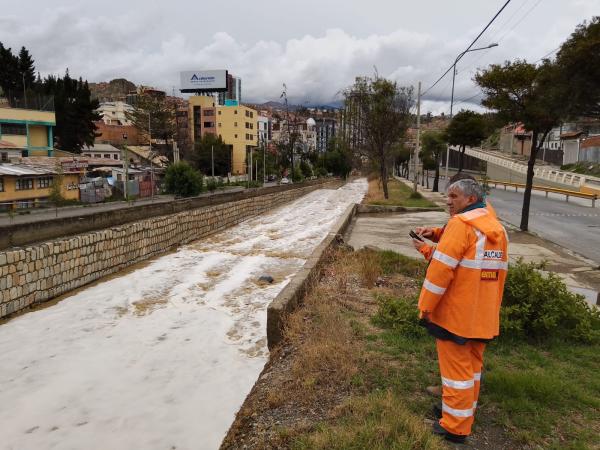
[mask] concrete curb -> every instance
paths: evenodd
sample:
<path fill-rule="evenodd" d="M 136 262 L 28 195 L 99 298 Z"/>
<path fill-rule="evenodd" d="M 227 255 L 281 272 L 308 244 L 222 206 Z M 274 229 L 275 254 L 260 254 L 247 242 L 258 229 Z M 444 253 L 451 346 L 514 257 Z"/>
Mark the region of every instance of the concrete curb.
<path fill-rule="evenodd" d="M 307 259 L 305 264 L 280 293 L 275 298 L 268 307 L 267 312 L 267 343 L 270 351 L 283 340 L 283 330 L 287 315 L 293 311 L 301 301 L 304 296 L 310 289 L 313 283 L 319 276 L 324 260 L 324 254 L 330 248 L 336 245 L 341 234 L 342 236 L 356 214 L 357 206 L 355 203 L 347 208 L 328 234 Z"/>

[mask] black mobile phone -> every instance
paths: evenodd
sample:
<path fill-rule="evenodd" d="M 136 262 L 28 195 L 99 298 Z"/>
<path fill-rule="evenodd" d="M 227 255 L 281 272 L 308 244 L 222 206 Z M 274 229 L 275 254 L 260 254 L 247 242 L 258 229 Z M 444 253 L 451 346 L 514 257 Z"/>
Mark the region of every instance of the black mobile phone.
<path fill-rule="evenodd" d="M 417 234 L 412 230 L 410 230 L 409 235 L 413 238 L 421 241 L 424 242 L 423 238 Z"/>

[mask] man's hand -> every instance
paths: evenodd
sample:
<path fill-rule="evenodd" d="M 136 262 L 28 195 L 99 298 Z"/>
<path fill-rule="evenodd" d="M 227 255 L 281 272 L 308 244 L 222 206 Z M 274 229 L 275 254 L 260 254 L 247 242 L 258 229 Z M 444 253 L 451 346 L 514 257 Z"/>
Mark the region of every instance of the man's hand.
<path fill-rule="evenodd" d="M 415 232 L 419 235 L 424 237 L 430 239 L 434 236 L 434 229 L 430 227 L 415 227 Z"/>
<path fill-rule="evenodd" d="M 413 245 L 417 251 L 420 251 L 421 248 L 426 245 L 426 243 L 417 239 L 412 238 Z"/>

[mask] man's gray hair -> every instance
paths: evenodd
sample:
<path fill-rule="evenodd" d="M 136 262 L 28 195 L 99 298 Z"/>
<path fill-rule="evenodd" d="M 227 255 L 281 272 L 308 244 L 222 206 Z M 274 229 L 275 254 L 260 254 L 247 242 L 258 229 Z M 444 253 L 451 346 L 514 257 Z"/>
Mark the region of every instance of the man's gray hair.
<path fill-rule="evenodd" d="M 483 188 L 476 180 L 468 179 L 461 179 L 451 184 L 447 189 L 448 193 L 451 190 L 456 189 L 460 190 L 465 196 L 473 196 L 477 198 L 477 202 L 482 202 L 484 198 L 484 192 Z"/>

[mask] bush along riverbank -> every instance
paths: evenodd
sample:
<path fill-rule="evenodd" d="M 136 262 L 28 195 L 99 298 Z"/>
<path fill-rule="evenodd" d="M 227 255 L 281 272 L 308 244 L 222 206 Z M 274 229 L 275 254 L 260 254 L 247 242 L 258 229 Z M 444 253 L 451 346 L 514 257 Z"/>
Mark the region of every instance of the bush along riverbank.
<path fill-rule="evenodd" d="M 417 322 L 416 302 L 425 270 L 424 262 L 387 251 L 362 250 L 355 252 L 340 248 L 329 251 L 322 276 L 306 297 L 302 306 L 289 317 L 284 343 L 274 351 L 259 380 L 243 405 L 222 445 L 223 449 L 245 448 L 330 449 L 438 449 L 451 445 L 430 434 L 432 405 L 440 400 L 426 394 L 425 386 L 440 384 L 434 341 Z M 520 263 L 511 265 L 505 291 L 501 337 L 487 347 L 485 371 L 473 434 L 460 449 L 597 449 L 600 430 L 600 315 L 580 298 L 569 293 L 560 279 L 540 271 L 540 266 Z"/>

